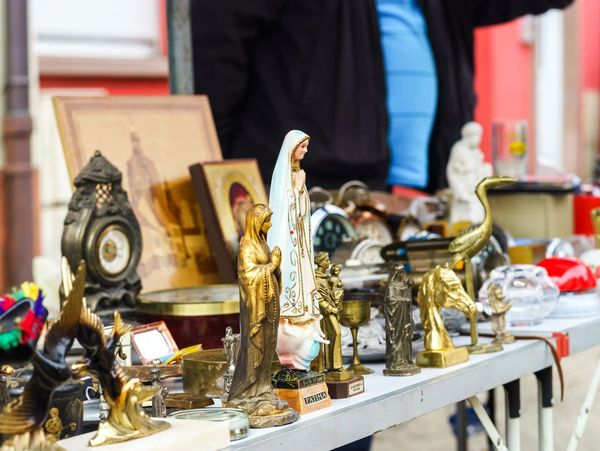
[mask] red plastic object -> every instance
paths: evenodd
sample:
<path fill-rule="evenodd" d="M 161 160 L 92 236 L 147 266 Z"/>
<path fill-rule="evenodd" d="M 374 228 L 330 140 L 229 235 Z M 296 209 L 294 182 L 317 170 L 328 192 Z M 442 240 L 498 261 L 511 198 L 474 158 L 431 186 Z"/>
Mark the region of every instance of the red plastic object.
<path fill-rule="evenodd" d="M 566 357 L 570 355 L 570 340 L 568 334 L 561 332 L 552 332 L 552 336 L 556 341 L 556 346 L 557 352 L 560 358 Z"/>
<path fill-rule="evenodd" d="M 594 229 L 591 220 L 590 211 L 595 208 L 600 207 L 600 197 L 587 194 L 579 194 L 574 196 L 574 234 L 579 235 L 594 235 Z"/>
<path fill-rule="evenodd" d="M 571 257 L 550 257 L 539 262 L 538 266 L 545 268 L 549 276 L 554 280 L 561 292 L 585 291 L 595 289 L 596 285 L 596 279 L 590 268 L 577 258 Z"/>

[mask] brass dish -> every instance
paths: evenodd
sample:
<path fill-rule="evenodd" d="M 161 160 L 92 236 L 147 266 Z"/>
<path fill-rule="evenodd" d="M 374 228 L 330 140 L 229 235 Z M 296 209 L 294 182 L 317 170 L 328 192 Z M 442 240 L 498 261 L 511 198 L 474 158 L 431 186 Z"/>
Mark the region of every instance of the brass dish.
<path fill-rule="evenodd" d="M 182 362 L 183 386 L 185 392 L 194 394 L 203 395 L 214 398 L 221 398 L 224 386 L 224 375 L 227 370 L 227 364 L 224 353 L 222 348 L 204 350 L 185 356 Z M 281 366 L 278 360 L 272 362 L 272 372 L 279 370 Z"/>
<path fill-rule="evenodd" d="M 219 285 L 209 285 L 191 288 L 173 289 L 143 293 L 138 297 L 137 309 L 142 313 L 158 315 L 183 316 L 206 316 L 235 314 L 239 313 L 239 288 L 237 284 L 221 284 Z"/>

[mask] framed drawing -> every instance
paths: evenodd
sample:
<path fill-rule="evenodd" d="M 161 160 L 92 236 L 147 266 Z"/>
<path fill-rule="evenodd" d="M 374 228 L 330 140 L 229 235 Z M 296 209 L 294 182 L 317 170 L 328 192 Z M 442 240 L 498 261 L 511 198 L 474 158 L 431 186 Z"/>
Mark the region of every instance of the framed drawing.
<path fill-rule="evenodd" d="M 239 240 L 244 233 L 246 213 L 253 204 L 259 203 L 268 204 L 268 199 L 256 160 L 252 159 L 228 160 L 191 165 L 190 172 L 197 198 L 200 204 L 207 227 L 207 232 L 220 277 L 223 282 L 234 282 L 236 278 L 236 262 L 239 245 Z"/>
<path fill-rule="evenodd" d="M 123 174 L 123 185 L 142 230 L 143 250 L 138 272 L 142 280 L 143 291 L 189 287 L 218 282 L 218 274 L 209 247 L 202 215 L 194 194 L 188 168 L 193 162 L 222 160 L 222 156 L 207 96 L 133 97 L 70 97 L 54 97 L 53 102 L 69 175 L 72 180 L 89 160 L 95 150 L 100 150 Z"/>

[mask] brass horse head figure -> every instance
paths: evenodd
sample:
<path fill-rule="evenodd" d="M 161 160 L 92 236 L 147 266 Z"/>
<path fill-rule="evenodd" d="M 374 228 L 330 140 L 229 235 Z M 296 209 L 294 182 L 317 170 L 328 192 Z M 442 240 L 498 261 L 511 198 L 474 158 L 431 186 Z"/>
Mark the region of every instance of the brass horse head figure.
<path fill-rule="evenodd" d="M 469 317 L 477 314 L 477 309 L 475 303 L 468 295 L 455 273 L 447 265 L 443 267 L 438 265 L 425 274 L 419 289 L 417 298 L 421 319 L 425 333 L 424 342 L 426 351 L 441 350 L 454 348 L 451 339 L 444 326 L 440 312 L 440 308 L 445 307 L 454 308 Z"/>

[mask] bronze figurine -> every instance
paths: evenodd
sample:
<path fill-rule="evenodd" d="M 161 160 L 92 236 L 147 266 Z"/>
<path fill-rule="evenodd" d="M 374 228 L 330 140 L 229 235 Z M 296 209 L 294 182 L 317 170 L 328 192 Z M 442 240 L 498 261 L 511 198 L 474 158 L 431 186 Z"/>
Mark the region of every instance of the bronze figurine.
<path fill-rule="evenodd" d="M 424 344 L 425 350 L 417 354 L 417 364 L 422 367 L 435 367 L 442 368 L 468 361 L 468 350 L 464 347 L 455 348 L 449 335 L 444 326 L 440 311 L 441 307 L 449 307 L 457 309 L 470 318 L 478 314 L 474 301 L 469 297 L 455 273 L 450 268 L 438 266 L 424 274 L 417 296 L 421 320 L 424 330 Z"/>
<path fill-rule="evenodd" d="M 505 301 L 505 296 L 502 288 L 493 283 L 488 288 L 488 301 L 492 314 L 491 318 L 492 326 L 492 331 L 495 337 L 494 341 L 503 344 L 510 344 L 515 342 L 515 338 L 511 333 L 506 331 L 506 326 L 505 315 L 510 309 L 512 307 L 512 303 Z"/>
<path fill-rule="evenodd" d="M 225 372 L 223 376 L 223 394 L 222 399 L 226 400 L 231 387 L 231 385 L 239 352 L 240 342 L 240 334 L 233 334 L 233 330 L 230 326 L 226 326 L 226 335 L 221 340 L 223 344 L 224 353 L 227 364 Z"/>
<path fill-rule="evenodd" d="M 158 366 L 161 363 L 160 360 L 153 360 L 153 366 L 151 372 L 153 380 L 152 381 L 152 386 L 156 386 L 160 388 L 152 398 L 152 417 L 165 418 L 167 415 L 167 411 L 166 400 L 169 390 L 161 383 L 161 379 L 160 370 Z"/>
<path fill-rule="evenodd" d="M 339 276 L 340 268 L 337 264 L 331 267 L 329 276 L 327 272 L 330 266 L 329 256 L 327 252 L 318 252 L 315 258 L 315 262 L 317 266 L 315 270 L 315 277 L 319 298 L 319 305 L 322 316 L 321 325 L 329 344 L 324 344 L 324 367 L 326 371 L 326 381 L 339 381 L 352 379 L 354 375 L 352 371 L 348 371 L 343 368 L 341 335 L 341 330 L 339 320 L 339 315 L 342 309 L 343 293 L 343 284 Z"/>
<path fill-rule="evenodd" d="M 420 368 L 413 363 L 412 339 L 413 331 L 411 314 L 412 296 L 412 281 L 408 276 L 402 264 L 393 267 L 388 280 L 383 308 L 385 318 L 386 338 L 386 367 L 382 372 L 387 376 L 407 376 L 416 374 L 420 372 Z"/>
<path fill-rule="evenodd" d="M 271 367 L 276 348 L 280 309 L 279 300 L 279 267 L 281 260 L 281 252 L 276 246 L 271 253 L 266 241 L 267 232 L 271 226 L 272 211 L 264 204 L 257 204 L 249 210 L 246 218 L 245 235 L 241 238 L 238 260 L 238 276 L 240 287 L 240 303 L 241 345 L 226 406 L 240 408 L 248 413 L 250 420 L 250 426 L 255 428 L 268 427 L 292 423 L 298 419 L 298 412 L 288 408 L 288 403 L 276 397 L 271 384 Z"/>

